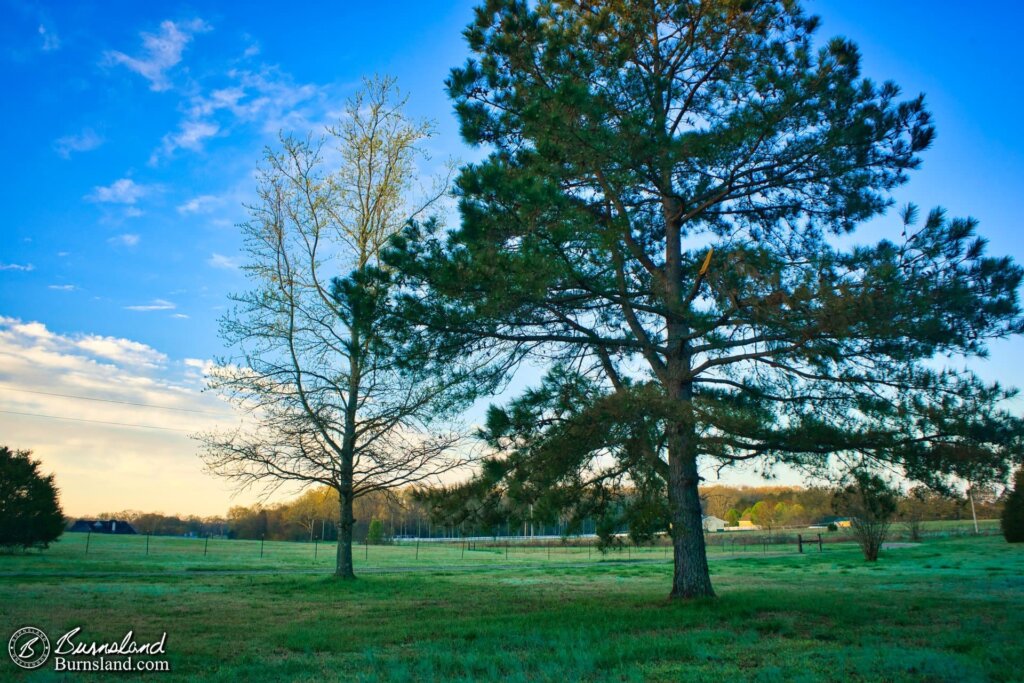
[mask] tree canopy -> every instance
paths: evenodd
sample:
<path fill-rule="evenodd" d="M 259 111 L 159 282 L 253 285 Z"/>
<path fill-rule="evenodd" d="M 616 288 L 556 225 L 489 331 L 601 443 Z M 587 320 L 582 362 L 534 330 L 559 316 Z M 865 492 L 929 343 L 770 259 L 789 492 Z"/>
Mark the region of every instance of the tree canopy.
<path fill-rule="evenodd" d="M 45 548 L 63 533 L 65 522 L 59 501 L 53 474 L 44 476 L 39 472 L 40 461 L 31 458 L 31 451 L 17 451 L 0 445 L 0 548 L 12 549 Z"/>

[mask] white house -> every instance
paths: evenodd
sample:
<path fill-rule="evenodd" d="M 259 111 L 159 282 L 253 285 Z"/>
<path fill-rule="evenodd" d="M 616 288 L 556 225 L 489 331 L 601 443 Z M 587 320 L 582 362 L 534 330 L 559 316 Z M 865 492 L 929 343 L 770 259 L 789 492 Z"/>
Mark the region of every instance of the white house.
<path fill-rule="evenodd" d="M 705 515 L 703 518 L 703 527 L 705 532 L 715 532 L 724 530 L 726 526 L 727 522 L 724 520 L 712 515 Z"/>

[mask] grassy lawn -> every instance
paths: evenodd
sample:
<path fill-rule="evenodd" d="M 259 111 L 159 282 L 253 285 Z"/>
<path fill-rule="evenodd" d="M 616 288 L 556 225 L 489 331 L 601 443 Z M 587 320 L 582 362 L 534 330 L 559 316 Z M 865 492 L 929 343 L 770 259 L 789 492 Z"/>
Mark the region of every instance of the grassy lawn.
<path fill-rule="evenodd" d="M 340 583 L 322 574 L 188 574 L 171 553 L 124 560 L 91 552 L 88 562 L 68 543 L 41 555 L 0 557 L 0 572 L 113 570 L 146 567 L 152 573 L 112 577 L 0 576 L 0 637 L 27 623 L 56 635 L 81 625 L 90 640 L 119 639 L 131 628 L 143 640 L 166 631 L 171 674 L 142 674 L 160 680 L 551 680 L 565 682 L 577 680 L 946 681 L 1020 680 L 1024 665 L 1024 548 L 1007 544 L 999 537 L 933 539 L 920 546 L 888 551 L 876 566 L 866 565 L 850 545 L 827 545 L 824 553 L 735 556 L 712 554 L 712 569 L 719 599 L 686 604 L 666 602 L 671 566 L 666 562 L 618 563 L 596 561 L 584 567 L 568 567 L 574 556 L 555 557 L 543 567 L 488 568 L 482 564 L 471 571 L 429 570 L 462 558 L 420 558 L 422 572 L 366 575 L 354 583 Z M 0 679 L 62 680 L 50 667 L 24 675 L 5 657 L 0 666 Z M 293 557 L 294 567 L 311 566 Z"/>

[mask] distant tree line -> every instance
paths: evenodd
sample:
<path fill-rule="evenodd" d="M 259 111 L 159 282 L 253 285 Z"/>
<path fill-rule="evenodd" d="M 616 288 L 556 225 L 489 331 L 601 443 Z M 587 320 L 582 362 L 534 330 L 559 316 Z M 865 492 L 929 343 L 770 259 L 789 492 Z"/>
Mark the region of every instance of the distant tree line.
<path fill-rule="evenodd" d="M 98 514 L 96 518 L 129 521 L 142 534 L 292 541 L 337 541 L 339 512 L 337 493 L 326 486 L 307 490 L 290 501 L 268 505 L 232 506 L 225 516 L 176 516 L 130 510 Z M 597 533 L 602 520 L 590 518 L 575 526 L 568 518 L 544 516 L 539 510 L 533 520 L 507 519 L 485 527 L 446 517 L 443 510 L 432 507 L 432 499 L 421 490 L 407 489 L 369 494 L 355 501 L 353 538 L 358 542 L 384 543 L 403 538 L 442 538 L 475 535 L 499 536 L 549 536 Z M 700 489 L 705 514 L 721 518 L 734 527 L 743 519 L 765 528 L 805 526 L 834 514 L 834 489 L 824 487 L 711 485 Z M 915 488 L 899 498 L 896 521 L 912 525 L 927 520 L 970 520 L 970 502 L 965 498 Z M 975 493 L 975 505 L 979 519 L 999 518 L 1007 493 L 988 490 Z M 625 525 L 615 533 L 629 531 Z"/>
<path fill-rule="evenodd" d="M 835 489 L 824 487 L 767 486 L 760 487 L 712 485 L 700 488 L 705 513 L 719 517 L 735 527 L 742 520 L 748 520 L 759 526 L 772 528 L 807 525 L 835 514 L 833 504 Z M 902 520 L 960 520 L 971 519 L 970 500 L 965 496 L 946 494 L 918 487 L 899 498 L 897 517 Z M 977 488 L 974 495 L 977 517 L 984 519 L 997 518 L 1001 512 L 1005 493 L 993 488 Z"/>

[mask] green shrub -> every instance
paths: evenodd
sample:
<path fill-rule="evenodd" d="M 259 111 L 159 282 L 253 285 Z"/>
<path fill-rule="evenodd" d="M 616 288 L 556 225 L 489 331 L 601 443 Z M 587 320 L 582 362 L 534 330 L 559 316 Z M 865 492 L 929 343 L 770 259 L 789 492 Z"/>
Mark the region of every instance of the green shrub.
<path fill-rule="evenodd" d="M 381 520 L 377 519 L 373 519 L 370 523 L 367 535 L 367 544 L 380 545 L 385 543 L 385 537 L 383 524 Z"/>
<path fill-rule="evenodd" d="M 1002 514 L 1001 521 L 1002 531 L 1007 542 L 1016 543 L 1024 542 L 1024 466 L 1017 470 L 1014 480 L 1014 488 L 1007 498 Z"/>

